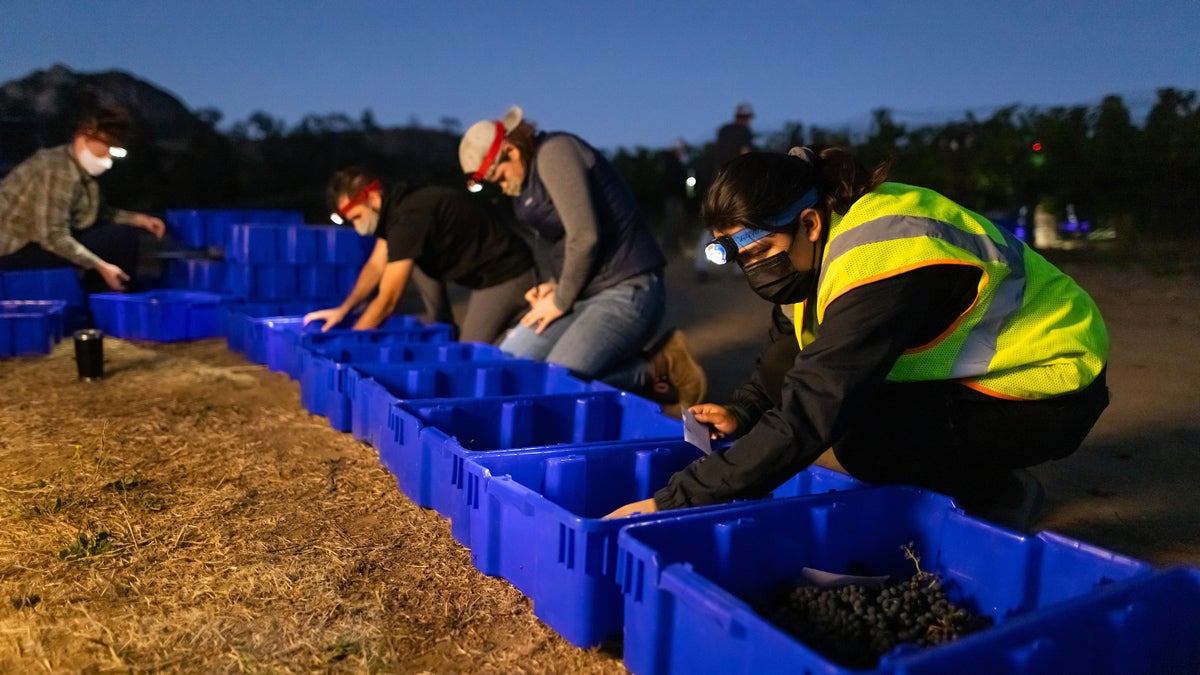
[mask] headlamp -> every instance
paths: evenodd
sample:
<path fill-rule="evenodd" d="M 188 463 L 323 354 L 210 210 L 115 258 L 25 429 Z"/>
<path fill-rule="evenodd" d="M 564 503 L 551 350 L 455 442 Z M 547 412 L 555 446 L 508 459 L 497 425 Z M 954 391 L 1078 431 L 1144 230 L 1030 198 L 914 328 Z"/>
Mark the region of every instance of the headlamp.
<path fill-rule="evenodd" d="M 710 262 L 720 265 L 724 265 L 731 259 L 735 259 L 739 250 L 776 232 L 775 231 L 750 228 L 745 228 L 731 235 L 726 235 L 714 238 L 705 246 L 705 256 Z"/>
<path fill-rule="evenodd" d="M 735 259 L 741 249 L 774 233 L 782 231 L 792 224 L 801 211 L 814 205 L 817 200 L 817 191 L 814 186 L 799 199 L 784 210 L 764 223 L 769 229 L 746 227 L 732 235 L 726 235 L 712 239 L 705 248 L 705 255 L 709 261 L 719 265 L 725 264 L 731 259 Z"/>
<path fill-rule="evenodd" d="M 349 211 L 366 201 L 372 191 L 377 191 L 381 190 L 381 184 L 379 180 L 373 180 L 348 200 L 347 203 L 330 214 L 330 220 L 337 225 L 350 221 L 350 217 L 347 215 Z"/>
<path fill-rule="evenodd" d="M 109 148 L 109 153 L 111 157 L 119 159 L 127 156 L 127 152 L 125 148 L 121 147 L 111 146 Z"/>

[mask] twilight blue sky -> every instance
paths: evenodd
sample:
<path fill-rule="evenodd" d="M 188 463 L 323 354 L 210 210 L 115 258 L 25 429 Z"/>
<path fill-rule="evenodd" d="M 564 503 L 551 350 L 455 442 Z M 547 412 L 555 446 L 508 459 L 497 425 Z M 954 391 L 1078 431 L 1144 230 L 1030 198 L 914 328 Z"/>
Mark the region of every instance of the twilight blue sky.
<path fill-rule="evenodd" d="M 446 116 L 467 124 L 497 116 L 516 102 L 543 128 L 572 130 L 599 147 L 667 146 L 677 135 L 697 143 L 709 140 L 742 99 L 756 106 L 755 130 L 773 131 L 789 120 L 829 127 L 863 124 L 873 108 L 890 107 L 901 121 L 934 122 L 972 110 L 986 116 L 995 105 L 1092 105 L 1109 92 L 1123 95 L 1131 108 L 1148 106 L 1160 86 L 1200 91 L 1200 0 L 1010 0 L 691 1 L 621 0 L 468 2 L 460 0 L 327 1 L 283 0 L 0 0 L 0 83 L 61 63 L 79 72 L 121 69 L 171 92 L 191 109 L 212 107 L 224 112 L 223 128 L 259 109 L 294 125 L 307 113 L 345 112 L 356 118 L 369 107 L 381 125 L 437 125 Z"/>

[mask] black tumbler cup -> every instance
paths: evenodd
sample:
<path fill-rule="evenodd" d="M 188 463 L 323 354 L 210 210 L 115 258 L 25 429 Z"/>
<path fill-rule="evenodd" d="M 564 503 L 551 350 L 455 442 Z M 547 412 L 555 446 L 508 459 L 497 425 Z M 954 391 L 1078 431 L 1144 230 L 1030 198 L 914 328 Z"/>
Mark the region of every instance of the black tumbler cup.
<path fill-rule="evenodd" d="M 103 351 L 103 332 L 97 329 L 83 329 L 74 332 L 75 357 L 80 380 L 90 381 L 102 378 L 104 374 Z"/>

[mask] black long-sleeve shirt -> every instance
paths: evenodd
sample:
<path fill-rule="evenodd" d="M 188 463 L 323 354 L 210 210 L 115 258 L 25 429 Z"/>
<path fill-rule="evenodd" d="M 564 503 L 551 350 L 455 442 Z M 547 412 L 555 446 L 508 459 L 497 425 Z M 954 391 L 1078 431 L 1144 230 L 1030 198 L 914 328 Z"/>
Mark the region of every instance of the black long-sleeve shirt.
<path fill-rule="evenodd" d="M 749 430 L 728 449 L 701 458 L 671 477 L 667 485 L 653 495 L 659 510 L 762 497 L 811 463 L 837 440 L 849 426 L 870 416 L 867 406 L 904 350 L 924 345 L 943 333 L 975 300 L 981 273 L 977 268 L 958 265 L 938 265 L 921 268 L 850 290 L 830 304 L 812 342 L 801 351 L 796 342 L 793 322 L 776 306 L 766 347 L 761 352 L 751 379 L 738 390 L 728 408 L 739 421 L 739 431 Z"/>

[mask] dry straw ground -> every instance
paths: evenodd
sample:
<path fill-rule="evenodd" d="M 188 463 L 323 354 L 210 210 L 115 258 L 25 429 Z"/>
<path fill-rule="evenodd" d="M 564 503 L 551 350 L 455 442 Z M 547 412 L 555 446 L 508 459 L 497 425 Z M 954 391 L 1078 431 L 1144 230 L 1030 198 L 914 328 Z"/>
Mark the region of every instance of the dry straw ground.
<path fill-rule="evenodd" d="M 0 601 L 0 672 L 310 672 L 314 671 L 493 672 L 622 672 L 619 657 L 573 648 L 533 617 L 529 601 L 504 581 L 479 575 L 438 514 L 417 508 L 399 492 L 371 449 L 301 409 L 296 384 L 228 352 L 220 340 L 181 346 L 143 345 L 108 339 L 105 345 L 109 378 L 93 385 L 76 382 L 71 346 L 65 342 L 47 358 L 0 363 Z"/>
<path fill-rule="evenodd" d="M 379 464 L 376 452 L 301 409 L 296 382 L 245 361 L 216 340 L 177 345 L 109 341 L 105 343 L 109 378 L 96 384 L 77 382 L 69 341 L 46 358 L 0 361 L 0 672 L 494 672 L 621 673 L 619 643 L 588 651 L 574 648 L 534 618 L 530 602 L 504 581 L 479 575 L 441 517 L 413 506 Z M 1114 402 L 1081 451 L 1067 460 L 1036 469 L 1050 493 L 1040 526 L 1154 563 L 1200 565 L 1200 358 L 1200 290 L 1193 275 L 1151 275 L 1139 269 L 1072 265 L 1068 268 L 1095 297 L 1106 314 L 1115 347 L 1109 373 Z M 721 400 L 746 370 L 761 339 L 767 310 L 735 277 L 721 277 L 702 285 L 692 283 L 685 264 L 671 268 L 672 314 L 710 374 L 714 400 Z"/>

